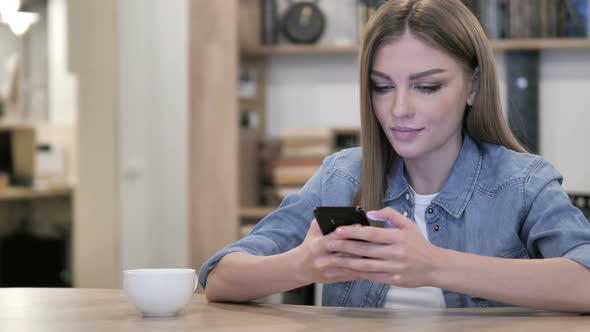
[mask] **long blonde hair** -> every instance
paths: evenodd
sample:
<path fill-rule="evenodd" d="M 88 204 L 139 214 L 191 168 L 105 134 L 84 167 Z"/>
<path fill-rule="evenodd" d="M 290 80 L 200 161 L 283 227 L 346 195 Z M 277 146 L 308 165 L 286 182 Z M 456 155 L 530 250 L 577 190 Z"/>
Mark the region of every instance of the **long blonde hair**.
<path fill-rule="evenodd" d="M 463 126 L 465 132 L 475 140 L 501 145 L 513 150 L 521 152 L 527 152 L 510 131 L 504 118 L 501 106 L 493 52 L 486 36 L 477 19 L 460 0 L 394 0 L 385 2 L 368 23 L 363 34 L 360 57 L 361 115 L 361 143 L 363 154 L 362 163 L 361 186 L 354 203 L 368 210 L 378 209 L 382 207 L 382 201 L 387 183 L 387 175 L 392 167 L 396 167 L 399 157 L 387 139 L 372 109 L 371 94 L 369 77 L 375 54 L 383 42 L 394 40 L 402 36 L 405 31 L 411 32 L 415 37 L 451 55 L 471 71 L 479 70 L 479 84 L 477 95 L 472 106 L 465 114 Z"/>

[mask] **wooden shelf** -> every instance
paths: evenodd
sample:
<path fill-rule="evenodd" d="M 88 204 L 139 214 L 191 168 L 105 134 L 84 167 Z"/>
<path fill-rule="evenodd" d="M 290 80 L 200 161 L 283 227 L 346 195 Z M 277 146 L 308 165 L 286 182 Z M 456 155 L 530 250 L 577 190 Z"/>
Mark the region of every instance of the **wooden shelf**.
<path fill-rule="evenodd" d="M 245 48 L 241 50 L 242 55 L 249 56 L 311 55 L 356 55 L 358 52 L 358 45 L 335 46 L 329 45 L 280 45 L 278 46 L 262 46 L 250 48 Z M 575 39 L 563 38 L 553 38 L 551 39 L 509 39 L 491 40 L 491 44 L 494 50 L 531 50 L 554 49 L 586 49 L 590 48 L 590 39 L 582 38 Z"/>
<path fill-rule="evenodd" d="M 25 130 L 29 131 L 34 130 L 34 126 L 29 124 L 18 123 L 0 122 L 0 131 L 6 131 L 19 130 L 17 131 Z"/>
<path fill-rule="evenodd" d="M 26 188 L 12 187 L 8 187 L 10 188 L 0 189 L 0 202 L 5 201 L 16 201 L 31 200 L 45 198 L 52 198 L 67 197 L 72 194 L 72 188 L 63 188 L 47 190 L 38 190 Z"/>
<path fill-rule="evenodd" d="M 261 219 L 263 218 L 278 208 L 276 207 L 241 207 L 239 213 L 240 218 L 245 219 Z"/>
<path fill-rule="evenodd" d="M 280 45 L 278 46 L 262 46 L 251 48 L 246 48 L 241 50 L 242 55 L 249 56 L 262 56 L 285 55 L 356 55 L 358 52 L 358 46 L 356 45 L 337 46 L 325 45 L 317 46 L 319 45 Z"/>
<path fill-rule="evenodd" d="M 493 40 L 491 41 L 492 47 L 496 50 L 526 50 L 559 49 L 585 49 L 590 48 L 590 39 L 580 38 L 576 39 L 556 38 L 551 39 L 517 39 Z"/>

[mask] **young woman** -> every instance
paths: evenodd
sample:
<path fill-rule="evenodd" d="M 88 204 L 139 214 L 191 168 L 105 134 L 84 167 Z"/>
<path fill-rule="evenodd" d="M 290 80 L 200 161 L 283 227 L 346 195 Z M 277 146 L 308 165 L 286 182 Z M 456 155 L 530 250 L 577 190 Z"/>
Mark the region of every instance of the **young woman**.
<path fill-rule="evenodd" d="M 526 153 L 507 128 L 501 109 L 492 50 L 477 20 L 459 0 L 397 0 L 385 2 L 365 30 L 360 59 L 362 148 L 345 150 L 327 158 L 318 172 L 299 193 L 287 197 L 278 209 L 259 223 L 249 235 L 217 253 L 202 268 L 199 279 L 211 301 L 248 301 L 316 282 L 324 283 L 323 305 L 371 307 L 465 307 L 518 305 L 552 310 L 590 312 L 590 225 L 579 210 L 572 205 L 561 187 L 561 175 L 541 157 Z M 342 227 L 323 237 L 311 212 L 317 206 L 345 206 L 359 205 L 369 211 L 369 218 L 388 221 L 384 227 Z"/>

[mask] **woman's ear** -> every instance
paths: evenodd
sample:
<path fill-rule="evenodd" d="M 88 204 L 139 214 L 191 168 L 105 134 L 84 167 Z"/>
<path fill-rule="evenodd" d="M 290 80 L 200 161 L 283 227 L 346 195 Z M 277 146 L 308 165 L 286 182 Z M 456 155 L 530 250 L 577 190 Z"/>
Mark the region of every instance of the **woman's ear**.
<path fill-rule="evenodd" d="M 472 106 L 478 93 L 479 93 L 480 79 L 480 71 L 479 67 L 476 67 L 473 73 L 469 86 L 469 93 L 467 103 L 470 106 Z"/>

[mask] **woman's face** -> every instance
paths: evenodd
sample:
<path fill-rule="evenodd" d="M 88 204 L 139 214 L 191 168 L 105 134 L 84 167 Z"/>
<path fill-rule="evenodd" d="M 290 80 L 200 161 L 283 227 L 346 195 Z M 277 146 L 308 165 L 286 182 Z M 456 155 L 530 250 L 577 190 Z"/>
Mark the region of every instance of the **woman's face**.
<path fill-rule="evenodd" d="M 463 113 L 467 103 L 472 104 L 470 97 L 471 81 L 462 65 L 448 54 L 417 39 L 411 33 L 405 33 L 401 38 L 385 43 L 377 50 L 370 76 L 372 103 L 374 111 L 389 141 L 397 153 L 404 159 L 426 158 L 448 153 L 457 153 L 460 148 Z"/>

